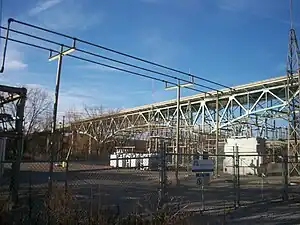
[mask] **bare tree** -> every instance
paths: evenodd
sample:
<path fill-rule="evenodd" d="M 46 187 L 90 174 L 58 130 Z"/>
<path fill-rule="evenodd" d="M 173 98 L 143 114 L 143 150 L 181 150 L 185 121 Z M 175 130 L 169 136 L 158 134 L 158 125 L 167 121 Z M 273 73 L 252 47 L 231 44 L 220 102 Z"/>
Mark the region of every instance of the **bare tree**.
<path fill-rule="evenodd" d="M 33 132 L 42 131 L 48 128 L 51 124 L 51 118 L 50 114 L 51 108 L 51 102 L 50 97 L 47 91 L 41 88 L 35 87 L 33 88 L 27 88 L 27 96 L 24 113 L 24 128 L 25 132 L 24 135 L 27 136 Z M 16 105 L 13 103 L 8 106 L 7 110 L 14 118 L 16 115 Z"/>
<path fill-rule="evenodd" d="M 113 148 L 119 140 L 115 140 L 115 135 L 112 133 L 110 133 L 109 125 L 107 122 L 101 123 L 95 122 L 89 130 L 92 133 L 82 135 L 82 133 L 77 133 L 79 134 L 76 139 L 76 144 L 79 149 L 88 149 L 89 154 L 91 154 L 92 148 L 96 150 L 98 157 L 100 154 L 102 152 L 108 148 Z M 90 106 L 84 105 L 82 113 L 77 113 L 73 110 L 69 110 L 65 115 L 66 121 L 69 121 L 70 124 L 74 124 L 73 129 L 78 131 L 80 129 L 85 129 L 84 126 L 80 128 L 80 120 L 93 118 L 98 117 L 111 115 L 112 116 L 120 111 L 119 109 L 106 109 L 102 106 Z M 118 123 L 119 121 L 115 121 Z"/>
<path fill-rule="evenodd" d="M 50 97 L 47 91 L 43 89 L 39 88 L 29 88 L 28 91 L 26 104 L 25 109 L 24 125 L 25 129 L 25 134 L 26 136 L 31 133 L 38 131 L 41 131 L 47 129 L 51 123 L 51 117 L 49 113 L 51 109 L 51 102 Z"/>
<path fill-rule="evenodd" d="M 66 124 L 71 124 L 75 122 L 79 121 L 85 118 L 85 113 L 77 112 L 75 109 L 71 108 L 64 113 L 65 121 Z"/>
<path fill-rule="evenodd" d="M 92 107 L 85 105 L 84 106 L 85 117 L 90 118 L 91 118 L 103 115 L 104 114 L 104 110 L 103 106 L 94 106 Z"/>
<path fill-rule="evenodd" d="M 90 106 L 84 105 L 84 112 L 83 116 L 86 118 L 91 118 L 106 115 L 112 115 L 117 113 L 120 112 L 120 109 L 106 109 L 102 106 Z"/>

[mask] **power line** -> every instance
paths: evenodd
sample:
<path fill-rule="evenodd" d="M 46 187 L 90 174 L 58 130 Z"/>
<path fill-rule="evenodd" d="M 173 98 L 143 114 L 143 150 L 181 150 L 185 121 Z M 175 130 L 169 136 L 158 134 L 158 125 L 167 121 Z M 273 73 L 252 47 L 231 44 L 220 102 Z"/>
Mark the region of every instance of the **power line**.
<path fill-rule="evenodd" d="M 155 80 L 166 84 L 176 85 L 177 87 L 177 83 L 170 81 L 158 78 L 140 73 L 128 70 L 110 65 L 99 62 L 92 60 L 80 57 L 80 56 L 73 55 L 67 54 L 65 56 L 77 59 L 83 61 L 99 65 L 109 68 L 124 72 L 134 75 L 149 79 Z M 56 50 L 49 48 L 48 48 L 41 46 L 35 44 L 29 43 L 11 38 L 7 38 L 3 36 L 1 36 L 1 39 L 5 39 L 10 41 L 28 46 L 43 50 L 53 52 L 59 54 L 60 54 L 60 52 Z M 183 88 L 207 94 L 210 94 L 208 93 L 198 89 L 185 86 L 183 86 Z"/>
<path fill-rule="evenodd" d="M 183 82 L 193 83 L 193 85 L 200 87 L 206 88 L 210 90 L 219 91 L 218 89 L 212 88 L 205 85 L 198 84 L 194 82 L 189 81 L 185 79 L 180 78 L 164 73 L 154 70 L 138 66 L 128 63 L 118 60 L 95 53 L 90 52 L 76 47 L 76 51 L 79 52 L 96 57 L 100 58 L 117 63 L 127 66 L 131 67 L 145 71 L 161 75 L 172 79 L 184 81 Z M 20 31 L 10 28 L 9 31 L 12 32 L 29 37 L 42 41 L 61 46 L 62 45 L 65 47 L 70 48 L 74 47 L 60 43 L 44 38 L 34 35 L 33 35 Z M 0 28 L 5 30 L 9 30 L 8 29 L 2 26 Z"/>
<path fill-rule="evenodd" d="M 153 62 L 125 53 L 109 48 L 84 40 L 77 38 L 61 33 L 48 29 L 35 25 L 24 22 L 10 18 L 9 21 L 12 22 L 18 23 L 22 25 L 37 29 L 46 32 L 50 33 L 70 39 L 75 40 L 77 41 L 75 42 L 79 42 L 98 48 L 124 56 L 130 58 L 149 64 L 162 68 L 181 74 L 194 78 L 196 78 L 209 83 L 220 86 L 226 88 L 233 89 L 230 87 L 210 80 L 197 76 L 193 74 L 190 74 L 180 70 L 172 68 Z"/>

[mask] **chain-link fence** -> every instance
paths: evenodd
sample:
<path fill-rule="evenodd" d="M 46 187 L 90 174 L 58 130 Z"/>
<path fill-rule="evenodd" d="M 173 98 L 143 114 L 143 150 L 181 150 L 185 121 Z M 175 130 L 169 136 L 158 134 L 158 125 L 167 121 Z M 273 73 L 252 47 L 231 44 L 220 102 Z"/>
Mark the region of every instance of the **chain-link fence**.
<path fill-rule="evenodd" d="M 130 213 L 139 213 L 146 214 L 154 211 L 162 206 L 177 207 L 186 212 L 194 212 L 231 209 L 243 205 L 282 198 L 283 192 L 287 190 L 290 197 L 299 192 L 299 185 L 292 186 L 293 178 L 291 176 L 286 184 L 284 172 L 284 161 L 270 162 L 264 159 L 265 155 L 235 154 L 230 155 L 178 154 L 167 152 L 165 145 L 158 153 L 128 153 L 112 155 L 109 163 L 100 163 L 96 161 L 80 160 L 74 160 L 66 162 L 54 162 L 52 200 L 48 201 L 49 161 L 21 161 L 18 182 L 19 205 L 22 209 L 20 216 L 26 214 L 26 218 L 38 217 L 49 218 L 48 213 L 49 209 L 63 218 L 71 201 L 77 208 L 81 210 L 81 214 L 99 213 L 99 209 L 108 209 L 123 215 Z M 3 161 L 1 165 L 1 202 L 5 203 L 5 207 L 9 207 L 9 201 L 12 191 L 12 171 L 11 166 L 14 161 Z M 204 158 L 212 160 L 214 167 L 214 171 L 192 171 L 193 160 Z M 14 213 L 14 219 L 18 218 Z"/>
<path fill-rule="evenodd" d="M 125 157 L 120 157 L 117 159 L 111 159 L 111 167 L 100 165 L 91 165 L 87 162 L 82 162 L 78 163 L 74 162 L 69 162 L 68 183 L 68 190 L 74 196 L 84 202 L 87 198 L 91 200 L 96 204 L 101 204 L 101 206 L 110 207 L 117 207 L 120 211 L 121 214 L 125 214 L 135 212 L 139 212 L 143 209 L 150 209 L 152 210 L 157 207 L 159 183 L 158 164 L 152 164 L 153 157 L 147 156 L 138 157 L 129 156 Z M 144 164 L 140 163 L 135 163 L 142 160 Z M 156 158 L 157 163 L 159 159 Z"/>
<path fill-rule="evenodd" d="M 279 164 L 280 168 L 277 173 L 275 167 L 274 168 L 273 173 L 268 173 L 268 167 L 272 165 L 268 163 L 264 163 L 264 159 L 265 155 L 249 154 L 241 154 L 238 156 L 239 180 L 240 204 L 243 205 L 249 204 L 261 201 L 265 201 L 277 199 L 282 197 L 282 193 L 284 185 L 282 171 L 282 166 L 283 165 Z"/>
<path fill-rule="evenodd" d="M 168 167 L 167 172 L 168 181 L 169 185 L 167 186 L 168 200 L 173 199 L 183 204 L 186 210 L 195 211 L 202 211 L 214 209 L 221 209 L 234 208 L 236 199 L 235 192 L 235 174 L 226 174 L 222 172 L 221 167 L 213 171 L 192 171 L 192 167 L 193 161 L 203 158 L 203 154 L 175 154 L 169 153 L 166 155 L 170 158 L 176 158 L 178 155 L 178 165 Z M 233 155 L 218 155 L 219 159 L 220 157 L 232 159 L 229 161 L 233 163 Z M 216 163 L 216 155 L 211 155 L 207 158 L 215 163 Z M 177 166 L 179 170 L 177 178 L 176 170 Z M 233 164 L 231 166 L 233 169 Z"/>
<path fill-rule="evenodd" d="M 293 162 L 293 157 L 288 157 L 286 161 L 284 161 L 284 157 L 280 156 L 278 160 L 273 160 L 279 156 L 275 155 L 252 154 L 242 153 L 237 156 L 238 160 L 236 162 L 238 170 L 238 187 L 240 203 L 241 205 L 245 205 L 258 202 L 265 201 L 281 200 L 281 199 L 285 198 L 285 192 L 292 198 L 297 197 L 299 190 L 299 184 L 295 181 L 299 178 L 296 176 L 289 176 Z"/>
<path fill-rule="evenodd" d="M 133 213 L 140 213 L 152 212 L 158 207 L 159 183 L 160 185 L 158 168 L 160 161 L 160 157 L 147 154 L 142 154 L 136 157 L 124 154 L 117 159 L 112 159 L 110 165 L 88 161 L 84 161 L 54 162 L 54 168 L 52 176 L 52 193 L 51 200 L 48 199 L 49 162 L 45 161 L 22 161 L 20 165 L 19 177 L 18 181 L 19 187 L 18 192 L 19 202 L 18 212 L 13 214 L 14 220 L 18 221 L 22 218 L 30 221 L 37 216 L 45 222 L 49 220 L 49 208 L 51 212 L 56 214 L 51 216 L 63 218 L 63 214 L 70 206 L 71 202 L 73 203 L 72 208 L 76 207 L 81 210 L 80 214 L 88 214 L 86 218 L 90 217 L 89 213 L 98 213 L 101 209 L 112 210 L 112 214 L 117 214 L 123 216 Z M 1 206 L 7 207 L 11 207 L 11 178 L 12 176 L 11 163 L 7 161 L 0 164 L 5 171 L 2 176 L 0 189 L 1 193 Z"/>

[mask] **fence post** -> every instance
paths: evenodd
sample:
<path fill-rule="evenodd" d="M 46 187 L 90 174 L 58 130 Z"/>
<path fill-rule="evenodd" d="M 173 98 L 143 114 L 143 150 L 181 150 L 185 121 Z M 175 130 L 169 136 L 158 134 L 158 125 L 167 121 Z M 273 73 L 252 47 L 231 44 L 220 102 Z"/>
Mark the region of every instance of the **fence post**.
<path fill-rule="evenodd" d="M 67 196 L 68 192 L 68 185 L 69 173 L 68 175 L 69 171 L 69 159 L 66 160 L 65 169 L 65 182 L 64 186 L 65 190 L 65 197 Z"/>
<path fill-rule="evenodd" d="M 283 177 L 283 188 L 282 197 L 283 201 L 287 201 L 289 199 L 288 192 L 288 172 L 289 174 L 288 167 L 288 157 L 287 152 L 284 152 L 283 155 L 283 165 L 282 163 L 283 169 L 282 175 Z"/>
<path fill-rule="evenodd" d="M 160 182 L 159 199 L 159 208 L 160 208 L 164 205 L 165 201 L 166 187 L 166 180 L 167 176 L 166 171 L 166 144 L 163 140 L 162 142 L 163 142 L 160 148 Z"/>
<path fill-rule="evenodd" d="M 239 154 L 238 147 L 236 144 L 234 148 L 236 163 L 235 161 L 236 175 L 236 183 L 237 187 L 236 194 L 236 202 L 237 206 L 235 207 L 239 207 L 240 205 L 240 177 L 239 164 L 240 158 Z"/>
<path fill-rule="evenodd" d="M 32 170 L 30 170 L 29 179 L 29 197 L 28 202 L 29 210 L 28 215 L 28 219 L 31 223 L 32 217 L 33 204 L 32 197 L 33 197 L 32 194 Z"/>
<path fill-rule="evenodd" d="M 236 167 L 236 161 L 235 152 L 232 156 L 233 176 L 233 186 L 235 195 L 234 202 L 234 208 L 236 209 L 238 208 L 237 201 L 238 203 L 237 192 L 237 182 Z"/>

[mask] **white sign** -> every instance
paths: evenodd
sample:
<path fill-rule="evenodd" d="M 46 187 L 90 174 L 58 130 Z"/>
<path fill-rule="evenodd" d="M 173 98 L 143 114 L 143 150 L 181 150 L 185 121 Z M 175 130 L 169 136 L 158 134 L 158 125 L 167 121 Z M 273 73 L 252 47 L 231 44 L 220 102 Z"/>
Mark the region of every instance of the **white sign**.
<path fill-rule="evenodd" d="M 214 168 L 214 164 L 212 160 L 208 159 L 203 160 L 195 159 L 197 160 L 193 160 L 192 165 L 192 172 L 213 172 Z"/>

